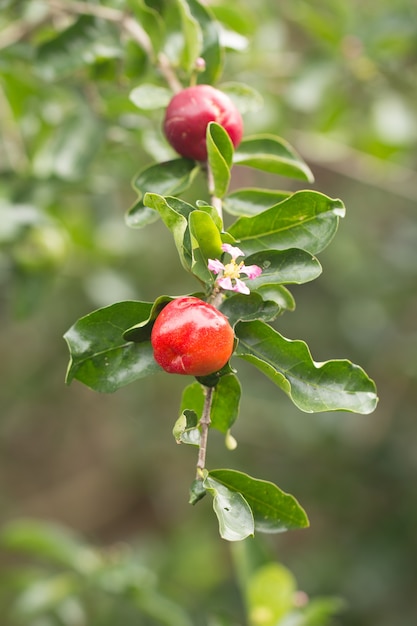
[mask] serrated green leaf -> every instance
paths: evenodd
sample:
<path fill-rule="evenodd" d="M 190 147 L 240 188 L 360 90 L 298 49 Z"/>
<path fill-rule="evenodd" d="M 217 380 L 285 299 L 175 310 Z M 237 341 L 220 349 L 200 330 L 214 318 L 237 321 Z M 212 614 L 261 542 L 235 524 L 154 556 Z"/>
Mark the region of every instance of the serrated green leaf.
<path fill-rule="evenodd" d="M 253 292 L 248 295 L 237 293 L 223 300 L 219 307 L 222 313 L 227 316 L 232 327 L 239 321 L 247 321 L 261 319 L 265 321 L 271 321 L 277 317 L 281 311 L 280 306 L 271 299 L 266 301 L 259 293 Z"/>
<path fill-rule="evenodd" d="M 223 199 L 223 209 L 231 215 L 242 216 L 251 216 L 256 215 L 288 198 L 291 194 L 290 192 L 270 190 L 254 188 L 244 188 L 231 193 Z"/>
<path fill-rule="evenodd" d="M 210 194 L 222 199 L 227 192 L 230 180 L 230 168 L 232 163 L 234 148 L 229 136 L 222 126 L 214 122 L 210 122 L 207 127 L 206 140 L 209 166 L 212 177 L 210 188 Z"/>
<path fill-rule="evenodd" d="M 247 584 L 246 592 L 248 607 L 250 626 L 277 626 L 281 621 L 294 607 L 294 596 L 297 589 L 297 584 L 294 575 L 285 567 L 278 563 L 268 563 L 257 569 L 250 577 Z"/>
<path fill-rule="evenodd" d="M 169 103 L 173 95 L 171 90 L 167 88 L 152 84 L 145 83 L 140 85 L 132 90 L 129 95 L 129 99 L 138 109 L 146 111 L 150 111 L 166 107 Z"/>
<path fill-rule="evenodd" d="M 314 182 L 314 176 L 308 166 L 289 143 L 279 137 L 272 135 L 265 134 L 244 138 L 234 154 L 234 164 L 239 165 L 243 165 L 282 176 L 305 180 L 309 182 Z"/>
<path fill-rule="evenodd" d="M 211 426 L 226 435 L 237 418 L 239 413 L 239 408 L 241 393 L 241 387 L 238 379 L 233 373 L 229 373 L 221 378 L 215 388 L 212 401 L 211 412 Z"/>
<path fill-rule="evenodd" d="M 251 509 L 243 496 L 239 493 L 229 489 L 208 474 L 203 481 L 203 486 L 213 497 L 213 508 L 218 519 L 220 536 L 224 539 L 230 541 L 240 541 L 254 534 L 254 521 Z"/>
<path fill-rule="evenodd" d="M 253 514 L 255 525 L 255 530 L 266 533 L 276 533 L 292 529 L 305 528 L 309 523 L 306 513 L 293 496 L 284 492 L 271 482 L 254 478 L 242 472 L 226 469 L 219 469 L 208 472 L 210 476 L 230 490 L 240 493 L 249 505 Z"/>
<path fill-rule="evenodd" d="M 252 87 L 243 83 L 235 82 L 227 82 L 219 85 L 219 89 L 228 95 L 235 104 L 241 114 L 249 112 L 255 112 L 259 110 L 263 107 L 263 98 L 261 94 Z"/>
<path fill-rule="evenodd" d="M 71 357 L 66 380 L 67 384 L 76 379 L 93 389 L 102 392 L 110 393 L 139 378 L 162 371 L 154 359 L 152 347 L 149 340 L 138 343 L 127 342 L 123 337 L 124 331 L 132 326 L 140 320 L 148 319 L 153 303 L 129 301 L 116 303 L 93 312 L 80 319 L 65 333 L 64 338 L 68 345 Z"/>
<path fill-rule="evenodd" d="M 214 278 L 213 274 L 208 268 L 208 259 L 219 258 L 222 253 L 221 247 L 222 242 L 219 230 L 208 212 L 196 210 L 189 214 L 189 229 L 192 252 L 192 259 L 191 272 L 204 283 L 213 282 Z"/>
<path fill-rule="evenodd" d="M 244 262 L 249 266 L 254 264 L 262 268 L 262 273 L 259 277 L 247 281 L 251 290 L 256 290 L 260 287 L 266 284 L 302 284 L 314 280 L 321 274 L 322 270 L 321 266 L 317 258 L 304 250 L 295 248 L 287 250 L 275 250 L 261 251 L 249 256 Z"/>
<path fill-rule="evenodd" d="M 377 402 L 375 384 L 360 367 L 347 360 L 336 360 L 319 363 L 314 362 L 305 342 L 288 340 L 262 321 L 241 322 L 236 325 L 235 331 L 239 341 L 235 354 L 252 363 L 266 375 L 286 393 L 298 408 L 308 413 L 340 410 L 368 414 L 375 409 Z"/>
<path fill-rule="evenodd" d="M 200 168 L 196 162 L 188 159 L 181 158 L 151 165 L 140 172 L 131 183 L 138 194 L 138 200 L 128 212 L 126 216 L 126 222 L 131 227 L 141 227 L 154 221 L 159 218 L 159 213 L 153 209 L 144 205 L 143 198 L 146 192 L 151 192 L 163 196 L 169 196 L 182 193 L 191 185 Z"/>
<path fill-rule="evenodd" d="M 304 249 L 312 254 L 316 254 L 322 250 L 329 244 L 337 229 L 340 217 L 344 216 L 344 205 L 340 199 L 332 199 L 321 193 L 309 190 L 296 192 L 286 199 L 260 214 L 252 217 L 244 217 L 238 218 L 227 231 L 239 242 L 239 247 L 248 255 L 266 249 L 282 250 L 292 248 Z"/>
<path fill-rule="evenodd" d="M 215 84 L 222 72 L 223 60 L 223 52 L 220 44 L 218 24 L 213 15 L 209 6 L 204 6 L 196 0 L 187 0 L 191 13 L 200 25 L 202 36 L 202 43 L 200 55 L 205 61 L 205 70 L 199 73 L 197 79 L 198 83 L 203 84 Z"/>

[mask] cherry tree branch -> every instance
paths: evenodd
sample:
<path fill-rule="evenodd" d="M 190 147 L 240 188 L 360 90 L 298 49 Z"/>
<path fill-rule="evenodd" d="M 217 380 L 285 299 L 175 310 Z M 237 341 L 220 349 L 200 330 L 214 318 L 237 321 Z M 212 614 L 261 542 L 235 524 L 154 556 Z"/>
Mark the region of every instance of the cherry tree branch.
<path fill-rule="evenodd" d="M 204 470 L 206 462 L 206 458 L 208 435 L 211 419 L 211 409 L 214 391 L 214 387 L 204 387 L 205 395 L 204 405 L 202 415 L 200 420 L 201 434 L 197 466 L 197 471 L 196 475 L 197 479 L 200 479 L 202 470 Z"/>

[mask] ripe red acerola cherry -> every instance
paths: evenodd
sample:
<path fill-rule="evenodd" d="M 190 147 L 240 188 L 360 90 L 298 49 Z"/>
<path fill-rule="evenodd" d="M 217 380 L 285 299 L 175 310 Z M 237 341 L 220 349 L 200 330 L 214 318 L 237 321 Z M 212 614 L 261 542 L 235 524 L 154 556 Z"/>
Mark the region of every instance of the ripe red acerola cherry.
<path fill-rule="evenodd" d="M 212 121 L 217 122 L 225 129 L 235 147 L 239 145 L 243 132 L 243 125 L 242 118 L 237 108 L 227 95 L 210 85 L 199 85 L 183 89 L 171 99 L 166 111 L 163 128 L 168 141 L 175 150 L 183 157 L 203 161 L 207 159 L 206 136 L 207 125 Z"/>
<path fill-rule="evenodd" d="M 182 297 L 171 301 L 163 309 L 156 319 L 151 334 L 151 341 L 156 362 L 167 372 L 186 375 L 205 376 L 216 372 L 226 364 L 232 354 L 234 342 L 234 333 L 226 317 L 217 309 L 211 305 L 195 297 Z"/>

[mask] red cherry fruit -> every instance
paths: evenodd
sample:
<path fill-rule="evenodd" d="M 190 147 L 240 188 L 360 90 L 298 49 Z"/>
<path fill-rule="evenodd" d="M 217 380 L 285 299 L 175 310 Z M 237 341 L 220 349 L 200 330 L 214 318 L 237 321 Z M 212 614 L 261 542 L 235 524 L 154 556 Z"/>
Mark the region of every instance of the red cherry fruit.
<path fill-rule="evenodd" d="M 209 85 L 197 85 L 183 90 L 176 94 L 171 100 L 166 110 L 163 128 L 167 139 L 171 146 L 184 157 L 204 162 L 207 158 L 206 135 L 207 124 L 212 121 L 217 122 L 225 129 L 235 147 L 239 145 L 243 132 L 243 123 L 242 118 L 237 108 L 228 96 L 222 92 Z"/>
<path fill-rule="evenodd" d="M 167 372 L 186 375 L 205 376 L 214 373 L 223 367 L 228 361 L 233 351 L 234 339 L 234 333 L 226 317 L 217 309 L 210 304 L 194 297 L 182 297 L 171 301 L 163 309 L 156 319 L 151 334 L 151 341 L 156 362 Z"/>

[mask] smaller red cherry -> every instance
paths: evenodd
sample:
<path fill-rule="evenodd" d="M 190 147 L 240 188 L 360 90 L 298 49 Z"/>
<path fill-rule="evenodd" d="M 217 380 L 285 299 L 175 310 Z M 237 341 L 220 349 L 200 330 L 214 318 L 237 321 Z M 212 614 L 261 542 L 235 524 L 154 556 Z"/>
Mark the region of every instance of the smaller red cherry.
<path fill-rule="evenodd" d="M 171 100 L 166 111 L 163 128 L 168 141 L 173 148 L 183 157 L 203 161 L 207 160 L 206 130 L 209 123 L 213 121 L 222 126 L 228 134 L 234 146 L 238 146 L 242 138 L 243 130 L 243 122 L 240 113 L 233 102 L 226 94 L 210 85 L 203 84 L 186 88 L 175 95 Z"/>
<path fill-rule="evenodd" d="M 228 361 L 233 351 L 234 341 L 234 334 L 228 320 L 220 311 L 210 304 L 194 297 L 182 297 L 171 301 L 162 310 L 156 319 L 151 334 L 151 342 L 156 362 L 167 372 L 185 375 L 206 376 L 220 370 Z"/>

